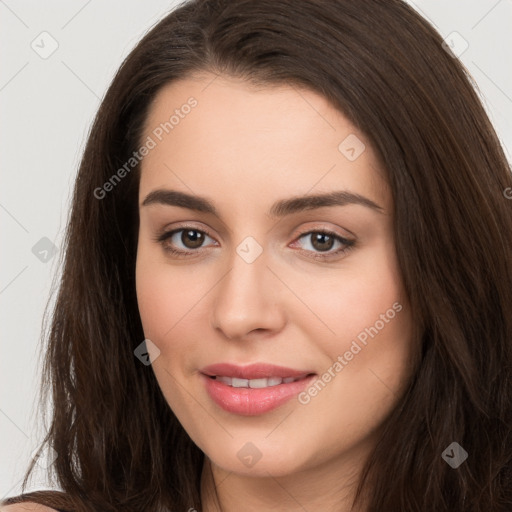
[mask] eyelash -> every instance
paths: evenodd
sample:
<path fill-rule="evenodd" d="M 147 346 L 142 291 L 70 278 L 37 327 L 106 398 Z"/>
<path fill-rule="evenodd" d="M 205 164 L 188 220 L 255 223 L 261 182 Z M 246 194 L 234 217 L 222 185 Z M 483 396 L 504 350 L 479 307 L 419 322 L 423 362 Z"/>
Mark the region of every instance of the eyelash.
<path fill-rule="evenodd" d="M 335 233 L 328 230 L 319 229 L 315 230 L 304 231 L 297 236 L 296 240 L 300 240 L 303 236 L 314 234 L 320 234 L 332 237 L 345 246 L 333 252 L 324 253 L 301 249 L 300 251 L 308 253 L 308 257 L 323 261 L 329 260 L 347 253 L 355 246 L 355 241 L 347 239 Z M 179 257 L 185 257 L 196 254 L 201 251 L 202 247 L 196 250 L 185 251 L 166 246 L 165 242 L 175 234 L 188 230 L 201 233 L 213 239 L 213 238 L 207 231 L 198 229 L 193 226 L 182 226 L 179 228 L 156 235 L 154 240 L 162 245 L 164 249 L 168 254 Z"/>

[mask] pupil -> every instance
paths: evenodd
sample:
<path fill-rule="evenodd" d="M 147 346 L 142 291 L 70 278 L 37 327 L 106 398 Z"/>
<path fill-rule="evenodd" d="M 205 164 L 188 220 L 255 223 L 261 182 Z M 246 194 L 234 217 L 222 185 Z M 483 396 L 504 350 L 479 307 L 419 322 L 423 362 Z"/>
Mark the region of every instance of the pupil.
<path fill-rule="evenodd" d="M 316 235 L 312 235 L 313 237 L 312 245 L 317 249 L 322 251 L 323 250 L 328 250 L 332 248 L 333 244 L 333 237 L 327 234 L 317 233 Z"/>
<path fill-rule="evenodd" d="M 182 241 L 185 246 L 192 248 L 200 247 L 203 241 L 204 235 L 195 230 L 189 230 L 183 232 L 182 237 Z"/>

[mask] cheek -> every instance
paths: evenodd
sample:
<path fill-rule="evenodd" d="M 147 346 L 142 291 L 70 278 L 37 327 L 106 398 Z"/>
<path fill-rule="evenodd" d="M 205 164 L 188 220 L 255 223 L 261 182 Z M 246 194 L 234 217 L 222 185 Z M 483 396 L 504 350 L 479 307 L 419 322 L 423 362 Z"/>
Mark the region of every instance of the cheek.
<path fill-rule="evenodd" d="M 392 252 L 384 248 L 367 259 L 358 259 L 358 267 L 340 274 L 340 278 L 322 287 L 318 283 L 310 289 L 309 297 L 311 309 L 315 308 L 322 320 L 335 334 L 325 329 L 319 329 L 319 320 L 302 321 L 303 330 L 307 329 L 308 337 L 322 351 L 324 364 L 319 370 L 319 379 L 298 399 L 304 406 L 304 424 L 308 425 L 308 417 L 331 417 L 320 429 L 319 438 L 335 440 L 332 445 L 349 446 L 371 434 L 391 411 L 410 380 L 412 367 L 411 360 L 412 319 Z M 330 456 L 327 450 L 321 452 L 317 457 Z M 305 426 L 304 434 L 305 438 L 310 434 Z"/>
<path fill-rule="evenodd" d="M 375 251 L 368 258 L 359 260 L 360 266 L 357 272 L 346 273 L 342 281 L 325 296 L 325 320 L 336 333 L 322 340 L 327 363 L 324 369 L 325 381 L 329 381 L 313 407 L 320 414 L 327 413 L 334 402 L 340 407 L 333 414 L 338 418 L 334 423 L 338 425 L 349 420 L 356 423 L 361 430 L 368 433 L 384 419 L 409 382 L 412 358 L 412 319 L 394 255 L 394 248 L 383 246 L 380 251 Z M 333 436 L 338 435 L 334 426 Z"/>
<path fill-rule="evenodd" d="M 407 304 L 392 244 L 383 244 L 347 262 L 346 267 L 328 277 L 301 279 L 302 287 L 309 307 L 314 312 L 317 319 L 310 315 L 309 336 L 313 339 L 323 338 L 318 343 L 331 360 L 350 349 L 352 341 L 359 338 L 362 342 L 374 339 L 377 330 L 379 339 L 409 338 L 409 319 L 406 310 Z"/>
<path fill-rule="evenodd" d="M 154 251 L 149 250 L 144 247 L 139 247 L 136 268 L 136 285 L 138 306 L 142 324 L 144 329 L 145 336 L 160 345 L 163 340 L 172 333 L 179 319 L 185 316 L 200 294 L 198 280 L 194 278 L 193 273 L 183 267 L 174 269 L 161 260 L 166 256 L 161 256 Z M 164 348 L 159 345 L 160 351 Z"/>
<path fill-rule="evenodd" d="M 141 245 L 138 250 L 136 268 L 136 287 L 139 312 L 145 336 L 158 346 L 162 357 L 157 360 L 158 365 L 165 365 L 172 373 L 187 374 L 195 368 L 190 359 L 190 354 L 203 354 L 211 347 L 204 341 L 211 338 L 211 333 L 207 332 L 209 309 L 208 295 L 219 279 L 217 270 L 202 266 L 169 264 L 164 253 L 151 247 Z"/>

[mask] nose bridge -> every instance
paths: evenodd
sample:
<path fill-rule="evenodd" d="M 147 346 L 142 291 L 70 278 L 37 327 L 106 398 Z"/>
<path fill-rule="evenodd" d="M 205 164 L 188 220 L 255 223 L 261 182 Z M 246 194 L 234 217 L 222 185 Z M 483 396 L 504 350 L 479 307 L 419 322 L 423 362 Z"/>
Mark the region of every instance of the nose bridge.
<path fill-rule="evenodd" d="M 246 237 L 238 246 L 234 247 L 228 263 L 230 269 L 216 288 L 212 322 L 215 328 L 219 329 L 229 338 L 241 338 L 252 330 L 259 329 L 272 330 L 279 329 L 284 319 L 278 303 L 276 279 L 267 267 L 268 255 L 261 245 L 252 237 Z"/>

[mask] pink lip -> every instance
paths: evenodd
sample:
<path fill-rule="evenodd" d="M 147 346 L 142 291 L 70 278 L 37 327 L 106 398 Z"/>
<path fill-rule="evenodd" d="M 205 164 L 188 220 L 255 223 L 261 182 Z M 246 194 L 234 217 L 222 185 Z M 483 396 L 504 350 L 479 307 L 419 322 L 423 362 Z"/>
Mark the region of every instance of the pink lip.
<path fill-rule="evenodd" d="M 317 376 L 307 371 L 302 371 L 266 364 L 254 364 L 243 367 L 236 366 L 227 363 L 208 366 L 202 369 L 202 378 L 210 398 L 223 409 L 232 413 L 248 416 L 254 416 L 268 412 L 280 406 L 301 392 Z M 249 379 L 253 379 L 269 377 L 304 377 L 300 380 L 260 389 L 244 388 L 235 388 L 210 377 L 215 375 Z"/>
<path fill-rule="evenodd" d="M 224 376 L 248 379 L 253 379 L 271 377 L 279 377 L 281 378 L 305 376 L 313 372 L 306 370 L 297 370 L 265 363 L 256 363 L 244 366 L 239 366 L 228 363 L 220 363 L 207 366 L 202 369 L 201 373 L 211 376 Z"/>

